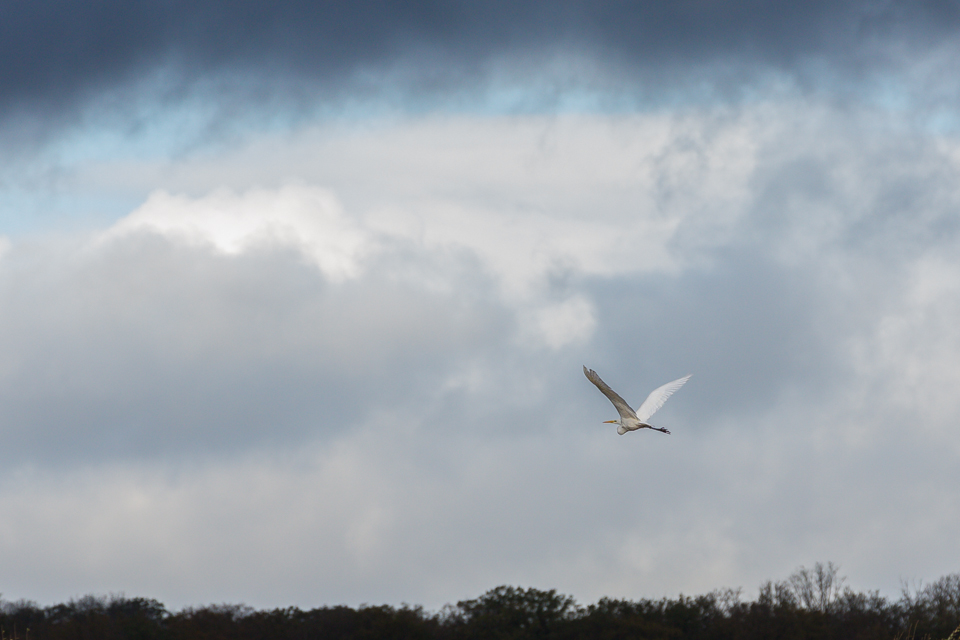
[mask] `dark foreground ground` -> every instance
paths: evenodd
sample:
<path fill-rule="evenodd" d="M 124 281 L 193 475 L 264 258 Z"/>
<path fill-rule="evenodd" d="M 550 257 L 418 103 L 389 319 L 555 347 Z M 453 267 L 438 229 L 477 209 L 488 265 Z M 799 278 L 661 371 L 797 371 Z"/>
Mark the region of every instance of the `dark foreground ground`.
<path fill-rule="evenodd" d="M 960 640 L 960 572 L 914 590 L 905 589 L 899 600 L 885 599 L 875 592 L 857 593 L 842 587 L 834 566 L 817 564 L 812 571 L 802 568 L 786 581 L 762 584 L 757 601 L 741 602 L 738 590 L 718 590 L 705 595 L 655 600 L 603 600 L 581 607 L 570 597 L 550 591 L 502 586 L 432 614 L 419 607 L 363 606 L 356 608 L 337 606 L 305 610 L 295 608 L 257 610 L 241 605 L 215 605 L 170 612 L 156 599 L 89 596 L 62 604 L 42 608 L 33 603 L 0 601 L 0 634 L 3 640 L 168 640 L 435 639 L 439 640 L 480 639 L 693 639 L 942 640 Z"/>

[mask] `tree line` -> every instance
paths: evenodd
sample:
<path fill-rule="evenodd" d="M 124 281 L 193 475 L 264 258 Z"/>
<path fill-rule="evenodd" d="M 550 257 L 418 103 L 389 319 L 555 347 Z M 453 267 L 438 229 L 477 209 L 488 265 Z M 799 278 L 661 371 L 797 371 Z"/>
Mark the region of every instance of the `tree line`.
<path fill-rule="evenodd" d="M 756 601 L 742 601 L 740 589 L 724 589 L 693 597 L 629 600 L 605 598 L 583 607 L 573 597 L 548 590 L 500 585 L 475 599 L 461 601 L 432 613 L 418 606 L 328 606 L 307 610 L 291 607 L 259 611 L 243 605 L 214 605 L 171 612 L 155 599 L 114 596 L 89 596 L 42 608 L 31 602 L 0 600 L 0 640 L 371 640 L 388 639 L 459 640 L 591 639 L 738 640 L 766 639 L 801 640 L 960 640 L 960 573 L 944 576 L 935 582 L 913 589 L 904 586 L 900 599 L 892 600 L 873 592 L 856 592 L 844 586 L 835 565 L 817 563 L 812 569 L 800 568 L 786 580 L 762 584 Z"/>

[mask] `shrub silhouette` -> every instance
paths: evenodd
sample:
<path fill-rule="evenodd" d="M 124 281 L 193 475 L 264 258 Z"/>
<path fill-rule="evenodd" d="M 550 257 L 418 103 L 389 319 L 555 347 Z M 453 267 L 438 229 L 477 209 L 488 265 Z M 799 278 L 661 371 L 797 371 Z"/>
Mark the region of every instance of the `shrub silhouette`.
<path fill-rule="evenodd" d="M 845 587 L 833 563 L 817 564 L 810 571 L 802 567 L 784 581 L 765 582 L 755 602 L 742 602 L 739 590 L 724 589 L 693 597 L 629 600 L 604 598 L 585 607 L 555 590 L 499 586 L 474 599 L 446 606 L 438 613 L 426 613 L 421 607 L 401 606 L 322 607 L 305 611 L 295 607 L 258 611 L 242 605 L 215 605 L 170 612 L 158 601 L 144 598 L 89 596 L 44 608 L 30 601 L 0 602 L 0 640 L 376 640 L 381 638 L 419 640 L 561 640 L 587 638 L 603 640 L 638 639 L 661 640 L 746 640 L 776 638 L 787 640 L 960 640 L 960 574 L 947 575 L 930 584 L 911 590 L 904 587 L 900 599 L 892 602 L 875 592 L 857 593 Z"/>

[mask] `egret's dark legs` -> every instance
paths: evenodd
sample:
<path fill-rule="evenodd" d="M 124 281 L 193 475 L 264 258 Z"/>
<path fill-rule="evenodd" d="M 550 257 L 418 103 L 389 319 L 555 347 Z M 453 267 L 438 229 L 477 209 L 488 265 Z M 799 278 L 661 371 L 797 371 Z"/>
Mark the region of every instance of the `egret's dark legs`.
<path fill-rule="evenodd" d="M 646 423 L 640 423 L 639 428 L 646 428 L 659 431 L 668 434 L 671 432 L 664 428 L 655 427 Z"/>

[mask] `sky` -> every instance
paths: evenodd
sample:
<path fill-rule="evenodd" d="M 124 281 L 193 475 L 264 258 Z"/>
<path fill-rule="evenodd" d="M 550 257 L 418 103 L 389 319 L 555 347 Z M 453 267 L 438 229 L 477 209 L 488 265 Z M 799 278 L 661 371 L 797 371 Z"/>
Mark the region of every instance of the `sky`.
<path fill-rule="evenodd" d="M 0 595 L 49 605 L 91 593 L 156 598 L 172 609 L 220 602 L 267 607 L 412 603 L 434 610 L 503 584 L 557 590 L 581 601 L 674 597 L 742 586 L 745 596 L 814 562 L 837 563 L 849 587 L 888 595 L 960 570 L 960 122 L 960 3 L 893 1 L 466 2 L 124 1 L 0 3 L 0 506 Z M 651 421 L 671 435 L 645 430 L 617 436 L 614 408 L 581 373 L 584 364 L 635 405 L 661 383 L 694 374 Z"/>

